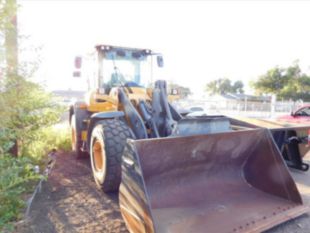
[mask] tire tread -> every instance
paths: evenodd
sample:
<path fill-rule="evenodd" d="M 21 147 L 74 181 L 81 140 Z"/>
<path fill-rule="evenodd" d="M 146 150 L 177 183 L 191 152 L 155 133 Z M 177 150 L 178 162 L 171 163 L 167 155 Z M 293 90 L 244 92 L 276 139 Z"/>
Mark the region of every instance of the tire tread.
<path fill-rule="evenodd" d="M 95 126 L 94 131 L 96 131 L 96 136 L 99 140 L 98 133 L 99 133 L 104 141 L 106 157 L 106 169 L 107 169 L 106 173 L 105 178 L 101 185 L 101 189 L 105 192 L 110 192 L 117 191 L 119 187 L 121 180 L 121 159 L 124 147 L 128 138 L 134 138 L 133 134 L 129 127 L 123 121 L 116 119 L 109 119 L 98 122 L 97 126 Z"/>

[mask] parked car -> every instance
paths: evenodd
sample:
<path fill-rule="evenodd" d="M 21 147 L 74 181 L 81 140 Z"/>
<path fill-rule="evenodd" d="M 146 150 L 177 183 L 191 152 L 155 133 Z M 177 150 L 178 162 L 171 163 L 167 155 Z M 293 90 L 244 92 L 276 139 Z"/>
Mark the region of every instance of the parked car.
<path fill-rule="evenodd" d="M 304 105 L 291 113 L 290 115 L 286 115 L 278 117 L 277 120 L 281 121 L 285 121 L 291 123 L 309 124 L 310 124 L 310 105 Z"/>

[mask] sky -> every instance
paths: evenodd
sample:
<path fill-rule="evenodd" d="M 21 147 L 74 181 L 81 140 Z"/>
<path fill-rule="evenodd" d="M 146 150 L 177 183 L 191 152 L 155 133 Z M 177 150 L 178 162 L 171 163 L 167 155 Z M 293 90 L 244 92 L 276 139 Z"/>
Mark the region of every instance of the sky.
<path fill-rule="evenodd" d="M 49 1 L 19 0 L 18 24 L 20 35 L 28 36 L 27 43 L 41 48 L 38 55 L 42 60 L 40 70 L 36 73 L 49 89 L 86 89 L 86 81 L 72 77 L 74 57 L 91 51 L 95 44 L 108 44 L 151 49 L 163 53 L 165 65 L 164 71 L 167 80 L 189 87 L 196 93 L 202 93 L 207 82 L 220 78 L 229 78 L 234 81 L 241 80 L 246 84 L 246 92 L 251 93 L 248 83 L 263 74 L 269 69 L 277 66 L 287 66 L 298 59 L 302 69 L 305 73 L 310 73 L 310 1 L 169 1 L 87 1 L 59 0 Z"/>

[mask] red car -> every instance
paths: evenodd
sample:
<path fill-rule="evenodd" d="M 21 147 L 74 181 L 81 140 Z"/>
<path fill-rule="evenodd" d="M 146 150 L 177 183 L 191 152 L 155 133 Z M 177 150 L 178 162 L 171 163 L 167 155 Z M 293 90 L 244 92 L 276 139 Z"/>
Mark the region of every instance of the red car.
<path fill-rule="evenodd" d="M 310 124 L 310 105 L 304 105 L 291 113 L 291 115 L 286 115 L 278 117 L 277 120 L 284 121 L 291 123 L 309 124 Z"/>

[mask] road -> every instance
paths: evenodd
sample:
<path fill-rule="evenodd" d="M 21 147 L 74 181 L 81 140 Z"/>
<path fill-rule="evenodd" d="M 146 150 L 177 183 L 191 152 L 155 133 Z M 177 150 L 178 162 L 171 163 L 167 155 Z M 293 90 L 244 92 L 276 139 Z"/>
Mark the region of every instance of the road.
<path fill-rule="evenodd" d="M 91 174 L 89 159 L 76 160 L 71 153 L 61 153 L 57 155 L 56 164 L 47 182 L 44 183 L 41 193 L 38 194 L 33 204 L 29 222 L 21 226 L 17 230 L 18 233 L 47 233 L 64 232 L 68 233 L 85 232 L 93 233 L 97 232 L 112 233 L 128 233 L 120 213 L 118 205 L 118 198 L 116 194 L 108 195 L 96 189 Z M 310 233 L 310 219 L 309 215 L 304 215 L 296 219 L 281 225 L 273 229 L 268 231 L 268 233 Z M 300 191 L 302 192 L 304 201 L 310 208 L 310 171 L 306 173 L 291 171 Z"/>

